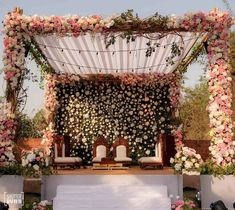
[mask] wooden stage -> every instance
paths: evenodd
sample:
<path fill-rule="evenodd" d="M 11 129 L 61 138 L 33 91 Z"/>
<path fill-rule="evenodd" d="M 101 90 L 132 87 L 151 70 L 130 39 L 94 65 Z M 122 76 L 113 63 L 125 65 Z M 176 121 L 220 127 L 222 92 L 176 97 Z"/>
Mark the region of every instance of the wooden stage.
<path fill-rule="evenodd" d="M 164 169 L 140 169 L 140 167 L 138 166 L 133 166 L 128 169 L 124 170 L 100 170 L 92 170 L 90 166 L 90 168 L 82 168 L 82 167 L 79 169 L 60 169 L 56 170 L 56 174 L 54 175 L 174 175 L 174 170 L 170 167 L 164 167 Z"/>

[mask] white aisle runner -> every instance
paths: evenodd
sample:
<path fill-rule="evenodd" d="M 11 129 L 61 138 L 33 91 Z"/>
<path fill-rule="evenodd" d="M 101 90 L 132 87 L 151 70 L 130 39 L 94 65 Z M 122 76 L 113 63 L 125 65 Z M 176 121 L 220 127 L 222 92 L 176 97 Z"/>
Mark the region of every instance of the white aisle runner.
<path fill-rule="evenodd" d="M 53 200 L 53 210 L 78 210 L 127 210 L 170 210 L 171 201 L 168 197 L 167 186 L 163 185 L 140 185 L 138 186 L 118 184 L 120 185 L 104 184 L 98 185 L 59 185 L 57 188 L 56 196 Z"/>

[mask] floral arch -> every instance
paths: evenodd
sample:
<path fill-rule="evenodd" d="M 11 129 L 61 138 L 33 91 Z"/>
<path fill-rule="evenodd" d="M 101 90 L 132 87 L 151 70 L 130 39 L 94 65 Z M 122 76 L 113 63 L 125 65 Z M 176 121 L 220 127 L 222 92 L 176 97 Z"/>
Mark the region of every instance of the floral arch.
<path fill-rule="evenodd" d="M 46 80 L 46 91 L 50 92 L 47 99 L 46 107 L 48 111 L 48 120 L 51 121 L 57 104 L 55 100 L 55 94 L 53 91 L 58 81 L 62 82 L 66 80 L 73 82 L 81 78 L 76 75 L 68 77 L 63 75 L 59 76 L 53 73 L 53 68 L 46 57 L 39 58 L 40 48 L 34 48 L 37 44 L 31 46 L 27 43 L 35 41 L 34 36 L 45 36 L 54 35 L 60 37 L 71 36 L 75 37 L 88 32 L 94 34 L 98 33 L 105 34 L 108 38 L 107 45 L 113 44 L 115 38 L 113 34 L 117 33 L 128 40 L 132 39 L 132 35 L 141 36 L 148 34 L 161 32 L 160 35 L 183 32 L 206 33 L 207 36 L 209 65 L 208 72 L 209 80 L 208 80 L 210 96 L 208 108 L 211 128 L 210 134 L 212 138 L 210 148 L 212 160 L 218 165 L 223 166 L 228 165 L 235 161 L 234 155 L 235 145 L 235 141 L 233 141 L 233 124 L 231 118 L 232 113 L 231 106 L 232 99 L 230 70 L 229 61 L 229 40 L 230 28 L 233 22 L 232 17 L 227 13 L 223 13 L 215 9 L 207 14 L 201 12 L 197 13 L 190 13 L 180 17 L 169 17 L 155 16 L 148 19 L 140 19 L 134 16 L 129 13 L 116 17 L 103 18 L 99 16 L 80 17 L 80 16 L 61 17 L 55 16 L 46 17 L 34 16 L 24 16 L 22 11 L 18 8 L 8 14 L 4 21 L 4 53 L 3 58 L 5 78 L 7 82 L 6 93 L 7 104 L 5 118 L 1 119 L 2 127 L 0 130 L 0 138 L 1 144 L 8 145 L 9 151 L 16 137 L 15 133 L 17 125 L 14 119 L 17 114 L 17 103 L 21 83 L 25 69 L 25 57 L 29 51 L 32 53 L 37 63 L 40 64 L 44 72 Z M 175 90 L 173 99 L 176 107 L 178 102 L 178 92 L 180 76 L 185 69 L 185 63 L 181 63 L 177 69 L 177 75 L 176 79 L 173 83 Z M 44 142 L 50 145 L 53 134 L 53 122 L 44 135 Z M 180 143 L 180 134 L 176 131 L 176 143 Z M 133 78 L 138 82 L 137 76 Z"/>

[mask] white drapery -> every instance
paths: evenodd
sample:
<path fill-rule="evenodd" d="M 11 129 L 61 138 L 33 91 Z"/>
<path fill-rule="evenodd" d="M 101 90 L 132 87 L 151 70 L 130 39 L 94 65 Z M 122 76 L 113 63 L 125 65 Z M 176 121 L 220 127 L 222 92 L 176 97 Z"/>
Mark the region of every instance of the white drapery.
<path fill-rule="evenodd" d="M 55 35 L 45 36 L 34 36 L 37 43 L 56 73 L 75 74 L 104 74 L 127 73 L 133 73 L 137 74 L 148 73 L 172 73 L 182 60 L 183 60 L 195 43 L 200 34 L 190 33 L 186 33 L 180 33 L 180 35 L 173 34 L 169 34 L 162 38 L 157 40 L 154 40 L 153 43 L 158 43 L 159 47 L 155 47 L 156 51 L 152 52 L 151 56 L 147 57 L 146 52 L 148 48 L 147 44 L 150 40 L 142 36 L 141 37 L 137 37 L 135 41 L 127 43 L 126 39 L 122 39 L 121 37 L 117 37 L 115 43 L 106 48 L 105 37 L 101 34 L 94 35 L 90 34 L 82 35 L 78 37 L 67 36 L 63 37 L 59 37 Z M 181 55 L 175 57 L 173 66 L 165 60 L 172 55 L 171 50 L 173 42 L 179 47 L 181 47 Z M 153 38 L 156 34 L 152 34 Z"/>

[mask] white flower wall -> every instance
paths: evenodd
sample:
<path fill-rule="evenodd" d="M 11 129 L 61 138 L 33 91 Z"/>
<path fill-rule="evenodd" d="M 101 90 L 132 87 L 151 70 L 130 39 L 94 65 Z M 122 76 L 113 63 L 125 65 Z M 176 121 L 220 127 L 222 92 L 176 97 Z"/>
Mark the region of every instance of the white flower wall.
<path fill-rule="evenodd" d="M 92 146 L 95 140 L 99 135 L 103 135 L 109 142 L 111 146 L 116 137 L 120 135 L 129 141 L 131 157 L 136 160 L 141 156 L 145 156 L 154 155 L 154 148 L 155 142 L 159 133 L 166 133 L 171 131 L 171 103 L 169 95 L 169 86 L 163 83 L 147 84 L 141 84 L 129 85 L 112 82 L 98 82 L 81 80 L 73 85 L 67 83 L 63 84 L 58 84 L 57 89 L 57 99 L 60 105 L 56 113 L 55 120 L 57 133 L 70 136 L 72 145 L 71 156 L 80 156 L 85 162 L 89 164 L 92 158 Z"/>

